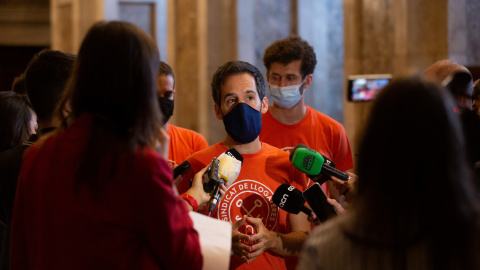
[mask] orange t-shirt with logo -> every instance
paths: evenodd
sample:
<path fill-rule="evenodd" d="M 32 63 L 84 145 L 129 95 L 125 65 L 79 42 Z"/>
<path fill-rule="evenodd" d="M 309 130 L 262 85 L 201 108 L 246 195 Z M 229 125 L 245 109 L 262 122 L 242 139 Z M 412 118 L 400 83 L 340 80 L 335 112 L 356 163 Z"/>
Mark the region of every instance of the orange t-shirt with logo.
<path fill-rule="evenodd" d="M 187 129 L 168 124 L 168 128 L 167 133 L 170 138 L 168 160 L 169 167 L 173 169 L 187 159 L 187 157 L 200 150 L 206 149 L 208 147 L 208 143 L 202 135 L 194 131 Z"/>
<path fill-rule="evenodd" d="M 229 187 L 222 201 L 219 202 L 211 216 L 226 221 L 235 222 L 241 219 L 243 215 L 262 219 L 266 229 L 285 234 L 290 232 L 287 217 L 288 213 L 278 208 L 272 201 L 272 197 L 276 189 L 283 183 L 288 183 L 303 191 L 306 187 L 306 175 L 294 168 L 290 161 L 287 153 L 266 143 L 262 143 L 262 149 L 256 153 L 242 155 L 244 160 L 238 177 Z M 244 263 L 238 256 L 232 256 L 229 269 L 286 269 L 283 257 L 271 251 L 266 251 L 249 264 Z M 228 150 L 221 142 L 194 154 L 188 158 L 194 174 L 212 162 L 213 157 L 217 157 Z M 251 224 L 245 225 L 239 228 L 240 232 L 251 235 L 257 233 Z M 187 190 L 178 190 L 181 194 Z"/>

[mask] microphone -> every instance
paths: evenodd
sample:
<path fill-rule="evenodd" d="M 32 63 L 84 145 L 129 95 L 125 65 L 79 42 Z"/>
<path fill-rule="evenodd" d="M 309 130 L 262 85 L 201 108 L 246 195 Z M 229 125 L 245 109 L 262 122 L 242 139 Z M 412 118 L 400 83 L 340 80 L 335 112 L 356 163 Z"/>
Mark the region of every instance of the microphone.
<path fill-rule="evenodd" d="M 218 162 L 217 179 L 214 183 L 213 188 L 213 192 L 208 206 L 209 216 L 215 208 L 221 195 L 219 191 L 220 191 L 221 184 L 228 182 L 233 183 L 239 175 L 242 163 L 243 163 L 243 158 L 240 153 L 236 150 L 232 148 L 219 156 L 217 160 Z"/>
<path fill-rule="evenodd" d="M 321 173 L 329 177 L 333 176 L 337 178 L 345 181 L 349 179 L 348 174 L 338 170 L 333 167 L 325 162 L 325 158 L 321 154 L 314 150 L 303 144 L 297 144 L 292 151 L 289 156 L 290 160 L 294 167 L 303 172 L 311 179 L 322 184 L 326 181 L 325 177 L 321 177 Z"/>
<path fill-rule="evenodd" d="M 173 169 L 173 179 L 176 179 L 179 175 L 183 175 L 186 171 L 186 170 L 190 169 L 190 163 L 186 160 L 179 165 Z"/>
<path fill-rule="evenodd" d="M 302 192 L 293 186 L 284 183 L 277 188 L 272 197 L 272 201 L 280 208 L 288 212 L 293 214 L 297 214 L 301 211 L 310 216 L 312 211 L 310 208 L 305 205 L 305 200 L 302 194 Z"/>

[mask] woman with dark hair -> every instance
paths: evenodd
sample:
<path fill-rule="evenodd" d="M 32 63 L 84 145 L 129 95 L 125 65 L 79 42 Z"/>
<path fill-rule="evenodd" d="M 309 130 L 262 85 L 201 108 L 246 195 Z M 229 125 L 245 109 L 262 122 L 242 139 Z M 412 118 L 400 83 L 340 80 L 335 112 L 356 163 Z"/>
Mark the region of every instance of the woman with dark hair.
<path fill-rule="evenodd" d="M 159 132 L 162 121 L 156 97 L 156 81 L 159 62 L 158 50 L 153 40 L 145 33 L 131 24 L 122 22 L 99 22 L 90 29 L 81 45 L 67 89 L 57 112 L 62 121 L 60 130 L 29 148 L 25 155 L 19 180 L 12 223 L 11 267 L 17 269 L 201 269 L 202 262 L 198 236 L 188 215 L 187 204 L 174 192 L 171 171 L 166 162 L 156 151 L 159 146 Z M 190 195 L 201 204 L 206 200 L 190 189 Z M 68 101 L 71 113 L 65 116 L 63 108 Z"/>
<path fill-rule="evenodd" d="M 11 149 L 21 144 L 30 137 L 30 135 L 36 133 L 36 116 L 29 104 L 27 96 L 11 91 L 7 91 L 3 92 L 0 92 L 0 152 Z"/>
<path fill-rule="evenodd" d="M 480 269 L 480 245 L 479 213 L 470 172 L 466 160 L 462 130 L 458 117 L 454 112 L 455 103 L 447 91 L 436 84 L 414 77 L 393 81 L 384 89 L 375 102 L 359 148 L 358 175 L 358 191 L 351 209 L 337 218 L 327 222 L 314 231 L 304 247 L 299 269 Z"/>

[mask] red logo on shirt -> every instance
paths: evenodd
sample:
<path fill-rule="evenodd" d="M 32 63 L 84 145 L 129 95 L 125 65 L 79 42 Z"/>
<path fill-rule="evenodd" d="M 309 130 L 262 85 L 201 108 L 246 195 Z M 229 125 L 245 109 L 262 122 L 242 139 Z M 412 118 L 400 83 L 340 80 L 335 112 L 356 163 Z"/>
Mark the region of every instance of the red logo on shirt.
<path fill-rule="evenodd" d="M 278 218 L 278 208 L 272 201 L 273 192 L 265 184 L 252 180 L 241 180 L 233 183 L 227 191 L 223 199 L 220 203 L 217 215 L 220 220 L 232 222 L 236 222 L 241 219 L 244 215 L 255 218 L 260 218 L 267 230 L 273 230 L 277 224 Z M 239 228 L 239 232 L 251 235 L 256 233 L 254 226 L 247 224 Z"/>

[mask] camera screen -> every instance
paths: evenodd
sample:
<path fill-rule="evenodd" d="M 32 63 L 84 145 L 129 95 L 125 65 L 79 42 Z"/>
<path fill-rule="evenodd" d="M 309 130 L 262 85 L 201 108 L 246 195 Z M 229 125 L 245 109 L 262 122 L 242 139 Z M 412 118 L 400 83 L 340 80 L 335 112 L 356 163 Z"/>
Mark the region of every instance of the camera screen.
<path fill-rule="evenodd" d="M 348 100 L 351 101 L 367 101 L 375 99 L 382 89 L 389 83 L 391 75 L 364 75 L 362 78 L 357 76 L 353 77 L 349 77 Z"/>

